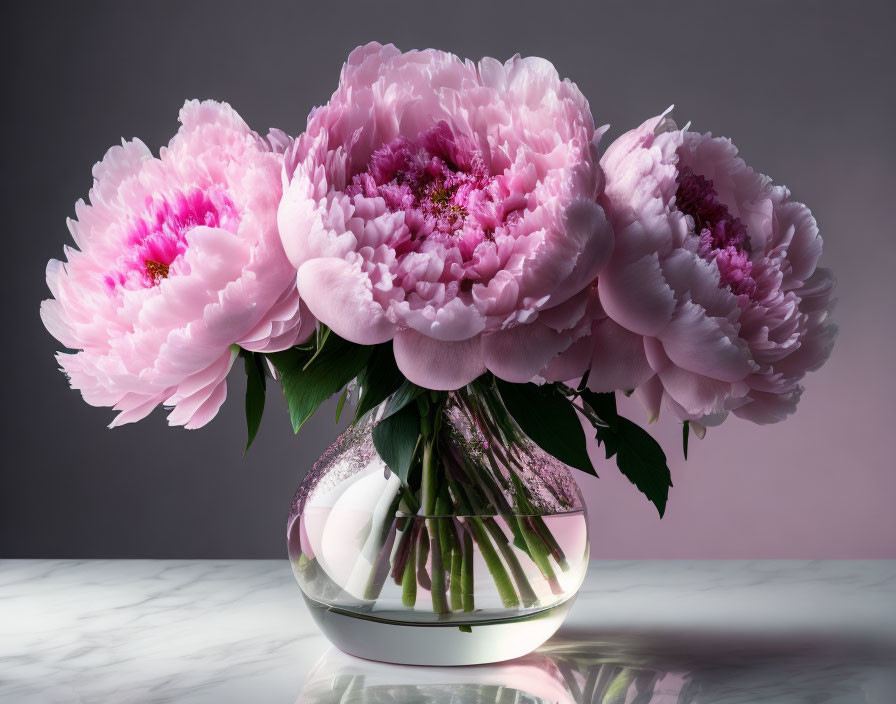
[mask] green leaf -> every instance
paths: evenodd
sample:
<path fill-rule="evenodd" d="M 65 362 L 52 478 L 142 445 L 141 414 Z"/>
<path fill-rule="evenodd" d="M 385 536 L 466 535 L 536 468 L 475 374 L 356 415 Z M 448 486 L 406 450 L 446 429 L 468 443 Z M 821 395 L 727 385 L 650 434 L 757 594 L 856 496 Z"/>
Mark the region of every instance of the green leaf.
<path fill-rule="evenodd" d="M 315 338 L 315 350 L 313 355 L 308 360 L 303 367 L 303 369 L 307 369 L 310 364 L 315 361 L 323 349 L 329 336 L 331 331 L 329 327 L 321 325 L 315 329 L 314 340 Z"/>
<path fill-rule="evenodd" d="M 362 370 L 371 356 L 372 347 L 352 344 L 333 334 L 328 334 L 322 353 L 319 349 L 312 351 L 294 348 L 268 356 L 280 375 L 281 383 L 288 405 L 293 426 L 296 433 L 324 400 L 338 392 Z"/>
<path fill-rule="evenodd" d="M 612 428 L 616 428 L 618 416 L 615 393 L 613 392 L 598 393 L 585 389 L 579 392 L 582 399 L 606 425 Z"/>
<path fill-rule="evenodd" d="M 335 416 L 335 422 L 338 423 L 343 409 L 348 396 L 348 389 L 346 386 L 343 390 L 338 401 Z"/>
<path fill-rule="evenodd" d="M 638 425 L 623 417 L 617 415 L 616 428 L 597 426 L 597 439 L 605 445 L 607 460 L 615 455 L 618 468 L 656 507 L 661 518 L 664 514 L 669 490 L 672 485 L 671 477 L 662 448 L 650 434 Z"/>
<path fill-rule="evenodd" d="M 372 440 L 379 455 L 387 465 L 399 478 L 403 483 L 407 483 L 409 471 L 415 455 L 420 432 L 420 419 L 416 404 L 406 406 L 377 423 L 372 430 Z"/>
<path fill-rule="evenodd" d="M 247 379 L 245 403 L 245 408 L 248 436 L 247 442 L 244 451 L 244 456 L 254 440 L 259 429 L 264 410 L 266 390 L 265 365 L 264 359 L 261 354 L 250 352 L 242 351 Z"/>
<path fill-rule="evenodd" d="M 689 421 L 685 420 L 683 423 L 683 437 L 682 435 L 683 453 L 684 459 L 687 460 L 688 458 L 689 429 L 690 430 Z"/>
<path fill-rule="evenodd" d="M 400 388 L 405 380 L 395 362 L 391 342 L 374 347 L 369 361 L 367 365 L 358 376 L 358 382 L 361 389 L 361 394 L 355 414 L 354 421 L 358 421 L 364 415 L 379 405 Z"/>
<path fill-rule="evenodd" d="M 530 383 L 520 384 L 510 383 L 496 378 L 496 385 L 506 408 L 524 433 L 543 450 L 568 465 L 597 477 L 587 452 L 586 439 L 578 414 L 571 402 L 554 384 L 537 385 Z"/>
<path fill-rule="evenodd" d="M 407 380 L 404 380 L 395 393 L 389 399 L 384 410 L 383 418 L 386 418 L 396 413 L 404 408 L 413 401 L 426 390 L 418 386 Z"/>

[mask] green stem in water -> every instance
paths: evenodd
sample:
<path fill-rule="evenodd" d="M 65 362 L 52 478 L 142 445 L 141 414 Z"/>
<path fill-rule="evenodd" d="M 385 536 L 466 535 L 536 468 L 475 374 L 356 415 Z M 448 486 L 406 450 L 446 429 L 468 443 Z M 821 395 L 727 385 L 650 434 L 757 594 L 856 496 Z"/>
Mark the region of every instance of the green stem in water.
<path fill-rule="evenodd" d="M 427 591 L 431 590 L 432 586 L 431 580 L 427 571 L 427 563 L 430 551 L 430 542 L 429 531 L 425 522 L 421 520 L 418 524 L 418 536 L 416 549 L 417 577 L 418 585 Z"/>
<path fill-rule="evenodd" d="M 520 605 L 520 601 L 512 582 L 491 541 L 481 518 L 472 516 L 469 520 L 469 525 L 474 539 L 494 581 L 504 608 L 512 608 Z"/>
<path fill-rule="evenodd" d="M 473 542 L 471 532 L 465 529 L 463 531 L 462 549 L 461 572 L 461 587 L 462 607 L 465 612 L 472 612 L 475 608 L 475 604 L 473 588 Z"/>
<path fill-rule="evenodd" d="M 414 548 L 414 520 L 409 517 L 401 517 L 396 522 L 397 530 L 401 532 L 401 537 L 395 552 L 391 573 L 396 585 L 401 586 L 405 567 L 409 554 Z"/>
<path fill-rule="evenodd" d="M 523 606 L 529 607 L 534 605 L 538 602 L 538 598 L 531 586 L 527 577 L 516 555 L 509 544 L 508 539 L 498 523 L 492 518 L 484 518 L 483 522 L 493 539 L 510 570 L 516 583 Z M 514 517 L 507 517 L 508 521 L 512 522 Z"/>
<path fill-rule="evenodd" d="M 462 488 L 457 482 L 447 477 L 449 484 L 461 511 L 467 516 L 467 526 L 475 541 L 497 588 L 504 607 L 511 608 L 519 605 L 519 599 L 508 574 L 490 539 L 488 530 L 485 528 L 483 519 L 475 515 L 471 511 Z"/>
<path fill-rule="evenodd" d="M 435 428 L 440 410 L 431 409 L 428 414 L 421 416 L 421 429 L 423 438 L 422 477 L 421 491 L 423 513 L 427 516 L 426 523 L 430 538 L 431 592 L 432 605 L 434 613 L 447 613 L 449 609 L 447 601 L 445 567 L 443 561 L 443 540 L 441 536 L 440 525 L 441 519 L 430 517 L 441 514 L 445 507 L 437 501 L 438 489 L 436 442 Z"/>
<path fill-rule="evenodd" d="M 562 590 L 550 561 L 549 556 L 552 551 L 544 536 L 538 532 L 534 518 L 540 518 L 526 496 L 524 488 L 520 479 L 515 473 L 511 472 L 511 480 L 514 486 L 518 512 L 516 520 L 524 541 L 527 546 L 529 556 L 539 569 L 554 594 L 562 594 Z M 553 542 L 553 538 L 545 526 L 545 532 Z"/>
<path fill-rule="evenodd" d="M 389 574 L 389 560 L 395 539 L 396 531 L 396 527 L 393 520 L 391 527 L 381 548 L 377 555 L 375 562 L 364 591 L 364 598 L 368 600 L 374 600 L 378 598 Z"/>
<path fill-rule="evenodd" d="M 560 568 L 564 572 L 569 570 L 569 564 L 563 551 L 553 534 L 545 523 L 542 516 L 532 516 L 532 520 L 534 528 L 549 550 Z"/>
<path fill-rule="evenodd" d="M 462 589 L 463 569 L 463 555 L 461 546 L 455 530 L 454 526 L 450 524 L 449 529 L 450 531 L 451 553 L 449 591 L 450 597 L 450 607 L 452 611 L 461 611 L 463 608 L 463 593 Z M 453 519 L 446 519 L 450 521 Z"/>
<path fill-rule="evenodd" d="M 545 579 L 549 584 L 553 593 L 558 594 L 563 593 L 549 560 L 548 554 L 543 543 L 531 524 L 530 517 L 524 516 L 517 516 L 516 519 L 529 549 L 529 553 L 533 561 L 537 566 Z"/>
<path fill-rule="evenodd" d="M 431 518 L 426 521 L 429 527 L 431 546 L 430 552 L 432 569 L 432 610 L 438 614 L 449 613 L 448 600 L 446 592 L 444 551 L 448 536 L 442 532 L 442 518 Z M 441 516 L 443 506 L 440 501 L 436 501 L 436 513 Z M 452 564 L 449 559 L 448 565 Z"/>
<path fill-rule="evenodd" d="M 516 584 L 520 599 L 523 605 L 528 607 L 537 603 L 538 599 L 520 562 L 509 543 L 506 535 L 494 517 L 482 516 L 483 524 L 496 545 L 509 569 Z M 473 507 L 472 514 L 478 514 L 475 497 L 462 486 L 452 482 L 452 489 L 459 498 L 459 503 L 463 504 L 465 508 Z M 505 520 L 513 533 L 524 546 L 520 549 L 528 555 L 528 545 L 524 542 L 522 534 L 513 515 L 505 515 Z M 468 467 L 462 467 L 468 476 L 476 468 Z M 484 478 L 487 474 L 477 472 L 474 476 L 478 479 Z"/>
<path fill-rule="evenodd" d="M 416 552 L 412 541 L 402 576 L 402 603 L 405 607 L 412 608 L 416 605 L 417 585 L 416 562 Z M 416 533 L 413 526 L 409 526 L 409 530 L 413 533 Z"/>

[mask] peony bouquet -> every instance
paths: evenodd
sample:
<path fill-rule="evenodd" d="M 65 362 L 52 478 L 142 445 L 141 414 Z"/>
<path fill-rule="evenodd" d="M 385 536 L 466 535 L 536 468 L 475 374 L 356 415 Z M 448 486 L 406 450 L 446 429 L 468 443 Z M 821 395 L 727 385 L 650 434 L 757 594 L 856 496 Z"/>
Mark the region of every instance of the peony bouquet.
<path fill-rule="evenodd" d="M 666 112 L 625 133 L 601 153 L 598 129 L 583 93 L 539 57 L 471 62 L 437 50 L 407 52 L 373 43 L 351 52 L 330 102 L 313 110 L 301 135 L 253 132 L 227 103 L 187 101 L 180 113 L 180 130 L 157 157 L 138 139 L 112 148 L 94 168 L 89 203 L 79 201 L 69 227 L 76 246 L 46 269 L 52 297 L 40 307 L 45 326 L 68 349 L 56 359 L 89 404 L 118 410 L 112 426 L 139 420 L 160 405 L 170 408 L 169 423 L 195 429 L 211 421 L 226 398 L 226 378 L 239 357 L 247 373 L 246 412 L 250 445 L 260 424 L 268 379 L 280 382 L 295 431 L 332 395 L 354 406 L 354 425 L 368 433 L 378 457 L 396 476 L 384 510 L 387 516 L 533 515 L 536 500 L 519 479 L 532 452 L 594 475 L 583 427 L 588 427 L 622 472 L 663 514 L 672 481 L 663 450 L 640 425 L 617 414 L 616 393 L 638 397 L 652 423 L 663 409 L 682 423 L 684 444 L 731 414 L 760 424 L 780 421 L 796 410 L 804 374 L 824 364 L 837 333 L 829 318 L 833 277 L 817 265 L 823 244 L 810 210 L 744 163 L 729 140 L 678 128 Z M 403 603 L 413 607 L 417 586 L 427 590 L 435 613 L 473 609 L 464 546 L 474 540 L 505 604 L 543 602 L 532 579 L 552 586 L 567 561 L 546 523 L 528 519 L 444 527 L 432 523 L 379 535 L 359 599 L 375 599 L 390 576 L 401 586 Z M 475 436 L 478 462 L 455 452 L 457 432 Z M 538 568 L 528 577 L 502 548 L 509 543 Z M 310 549 L 295 559 L 314 561 Z"/>

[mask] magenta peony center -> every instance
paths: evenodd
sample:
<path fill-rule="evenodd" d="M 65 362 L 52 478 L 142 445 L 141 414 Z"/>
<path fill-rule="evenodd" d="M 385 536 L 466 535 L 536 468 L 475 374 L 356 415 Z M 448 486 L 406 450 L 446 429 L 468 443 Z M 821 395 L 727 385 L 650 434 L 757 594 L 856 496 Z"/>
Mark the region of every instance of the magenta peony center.
<path fill-rule="evenodd" d="M 427 242 L 436 243 L 458 250 L 464 262 L 470 261 L 479 243 L 493 239 L 496 230 L 510 215 L 501 199 L 497 179 L 490 175 L 481 153 L 460 144 L 447 124 L 443 122 L 412 139 L 398 138 L 382 146 L 373 153 L 364 172 L 356 174 L 344 192 L 353 197 L 382 198 L 391 212 L 404 211 L 407 228 L 400 241 L 392 243 L 398 256 L 421 250 Z"/>
<path fill-rule="evenodd" d="M 118 257 L 114 270 L 105 277 L 106 286 L 111 291 L 121 288 L 126 289 L 147 288 L 158 285 L 162 280 L 179 271 L 176 264 L 188 247 L 187 233 L 195 227 L 202 226 L 227 229 L 234 231 L 240 220 L 234 203 L 223 190 L 192 188 L 186 192 L 176 191 L 171 198 L 158 197 L 147 202 L 148 215 L 130 221 L 125 238 L 124 252 Z"/>
<path fill-rule="evenodd" d="M 682 166 L 677 175 L 676 207 L 681 212 L 692 217 L 694 222 L 694 233 L 699 239 L 697 254 L 705 260 L 715 262 L 720 275 L 720 287 L 726 287 L 737 296 L 744 296 L 748 301 L 756 292 L 756 283 L 752 276 L 749 240 L 745 225 L 737 218 L 731 215 L 726 205 L 720 201 L 711 181 L 697 174 L 689 166 Z"/>

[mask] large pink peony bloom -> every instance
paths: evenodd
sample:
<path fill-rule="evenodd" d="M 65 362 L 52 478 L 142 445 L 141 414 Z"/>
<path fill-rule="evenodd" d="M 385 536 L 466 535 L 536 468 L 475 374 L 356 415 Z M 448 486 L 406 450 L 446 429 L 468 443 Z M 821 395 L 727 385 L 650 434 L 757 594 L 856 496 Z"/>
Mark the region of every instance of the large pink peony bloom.
<path fill-rule="evenodd" d="M 589 285 L 612 251 L 612 231 L 595 200 L 603 183 L 594 146 L 597 138 L 586 100 L 572 82 L 560 80 L 552 65 L 543 59 L 515 57 L 504 64 L 487 58 L 476 64 L 436 50 L 402 53 L 394 47 L 370 44 L 351 53 L 331 102 L 311 112 L 306 131 L 286 155 L 288 184 L 278 216 L 286 253 L 298 270 L 298 289 L 314 315 L 345 339 L 364 345 L 394 340 L 396 363 L 409 379 L 428 388 L 451 389 L 464 385 L 488 369 L 509 381 L 527 381 L 539 373 L 546 362 L 573 342 L 572 328 L 585 312 Z"/>
<path fill-rule="evenodd" d="M 823 247 L 814 218 L 804 205 L 789 200 L 789 192 L 746 166 L 729 140 L 677 129 L 664 115 L 652 119 L 614 141 L 601 160 L 608 181 L 602 201 L 617 233 L 613 258 L 598 279 L 599 305 L 594 305 L 593 335 L 565 355 L 590 359 L 590 385 L 597 391 L 634 387 L 655 418 L 662 402 L 679 418 L 718 422 L 729 411 L 758 423 L 776 422 L 794 411 L 802 389 L 798 383 L 807 371 L 817 369 L 830 354 L 837 330 L 829 320 L 833 279 L 829 269 L 815 268 Z"/>
<path fill-rule="evenodd" d="M 181 129 L 156 159 L 139 139 L 112 148 L 94 168 L 90 204 L 76 203 L 77 220 L 68 223 L 78 249 L 66 248 L 67 263 L 51 260 L 46 277 L 54 298 L 44 301 L 40 309 L 45 326 L 61 343 L 77 353 L 57 355 L 62 368 L 88 403 L 119 410 L 112 426 L 139 420 L 159 404 L 174 407 L 168 422 L 194 429 L 213 418 L 226 396 L 225 378 L 240 347 L 263 352 L 282 350 L 309 336 L 315 321 L 301 303 L 295 285 L 295 272 L 284 253 L 277 228 L 276 213 L 281 193 L 282 150 L 288 144 L 281 132 L 262 139 L 226 103 L 189 101 L 180 112 Z"/>

